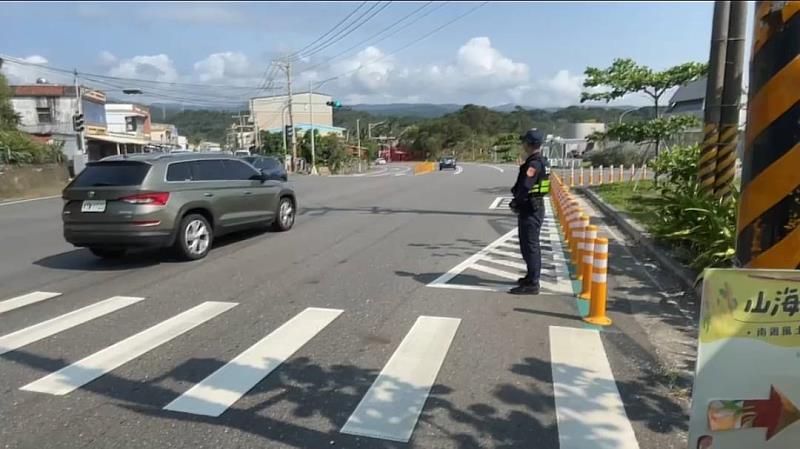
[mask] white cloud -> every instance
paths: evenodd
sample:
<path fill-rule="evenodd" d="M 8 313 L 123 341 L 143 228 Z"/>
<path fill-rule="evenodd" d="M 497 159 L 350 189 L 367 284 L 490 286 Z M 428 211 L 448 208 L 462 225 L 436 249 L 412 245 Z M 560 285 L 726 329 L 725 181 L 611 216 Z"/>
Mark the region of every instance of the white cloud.
<path fill-rule="evenodd" d="M 240 52 L 223 52 L 221 53 L 215 53 L 202 60 L 195 63 L 194 68 L 196 78 L 201 82 L 222 81 L 230 81 L 233 79 L 252 78 L 257 70 L 250 62 L 247 56 Z"/>
<path fill-rule="evenodd" d="M 151 55 L 145 55 L 135 56 L 129 59 L 122 60 L 108 72 L 110 75 L 120 77 L 171 82 L 178 80 L 178 73 L 174 66 L 173 61 L 165 54 Z"/>
<path fill-rule="evenodd" d="M 2 66 L 2 72 L 7 78 L 10 84 L 28 84 L 33 83 L 39 78 L 44 78 L 51 82 L 65 82 L 69 77 L 65 75 L 61 75 L 41 68 L 36 67 L 36 65 L 44 65 L 48 63 L 47 59 L 39 55 L 33 55 L 21 58 L 18 58 L 27 64 L 20 64 L 9 61 L 5 61 Z"/>
<path fill-rule="evenodd" d="M 102 65 L 109 66 L 114 65 L 117 61 L 117 60 L 116 56 L 112 53 L 104 50 L 99 54 L 99 58 Z"/>

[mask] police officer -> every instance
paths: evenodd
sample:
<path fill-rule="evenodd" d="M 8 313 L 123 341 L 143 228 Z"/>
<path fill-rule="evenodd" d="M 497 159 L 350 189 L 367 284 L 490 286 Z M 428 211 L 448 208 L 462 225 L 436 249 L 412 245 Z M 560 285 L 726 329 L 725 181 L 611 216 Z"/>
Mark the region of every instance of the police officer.
<path fill-rule="evenodd" d="M 520 250 L 527 267 L 527 272 L 526 276 L 518 280 L 518 286 L 512 289 L 509 293 L 520 295 L 535 295 L 539 293 L 539 284 L 541 268 L 540 233 L 544 218 L 544 197 L 549 191 L 549 165 L 541 153 L 541 147 L 545 137 L 539 130 L 534 128 L 528 131 L 520 137 L 527 158 L 520 168 L 516 182 L 511 190 L 514 197 L 511 206 L 512 210 L 518 214 L 518 229 Z"/>

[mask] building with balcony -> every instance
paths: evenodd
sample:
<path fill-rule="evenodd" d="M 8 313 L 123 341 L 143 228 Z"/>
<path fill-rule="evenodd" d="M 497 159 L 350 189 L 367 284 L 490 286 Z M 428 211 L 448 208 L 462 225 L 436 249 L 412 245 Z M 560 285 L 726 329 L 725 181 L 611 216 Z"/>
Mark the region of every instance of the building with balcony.
<path fill-rule="evenodd" d="M 159 123 L 152 123 L 150 129 L 150 145 L 164 149 L 175 149 L 179 148 L 179 136 L 177 128 L 173 124 Z"/>
<path fill-rule="evenodd" d="M 292 108 L 293 122 L 296 127 L 303 125 L 309 126 L 313 120 L 314 127 L 333 127 L 333 117 L 332 107 L 325 104 L 332 100 L 332 96 L 321 93 L 315 93 L 311 95 L 307 93 L 294 93 L 292 97 L 293 104 Z M 259 130 L 269 130 L 280 129 L 289 124 L 288 95 L 280 95 L 278 96 L 259 97 L 250 99 L 250 117 L 254 118 L 255 127 Z"/>

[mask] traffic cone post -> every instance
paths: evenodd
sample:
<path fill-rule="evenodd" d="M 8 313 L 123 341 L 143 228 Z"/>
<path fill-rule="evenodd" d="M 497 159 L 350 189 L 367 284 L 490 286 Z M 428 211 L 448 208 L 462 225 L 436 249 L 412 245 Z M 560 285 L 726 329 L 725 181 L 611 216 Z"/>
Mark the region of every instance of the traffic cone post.
<path fill-rule="evenodd" d="M 608 239 L 604 238 L 596 238 L 594 248 L 591 291 L 590 298 L 590 308 L 589 315 L 583 319 L 589 323 L 597 325 L 606 326 L 612 324 L 612 320 L 606 315 L 607 299 L 607 273 L 608 251 Z"/>
<path fill-rule="evenodd" d="M 584 234 L 583 249 L 581 256 L 582 289 L 579 297 L 583 299 L 590 299 L 592 285 L 593 261 L 593 255 L 596 238 L 597 240 L 598 227 L 593 225 L 584 228 Z"/>

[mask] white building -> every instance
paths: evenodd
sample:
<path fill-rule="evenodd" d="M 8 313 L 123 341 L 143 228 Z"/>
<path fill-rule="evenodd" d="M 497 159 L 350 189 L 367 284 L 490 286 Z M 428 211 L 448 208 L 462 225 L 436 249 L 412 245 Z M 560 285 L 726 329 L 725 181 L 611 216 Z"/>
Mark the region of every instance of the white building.
<path fill-rule="evenodd" d="M 105 105 L 107 130 L 110 135 L 116 135 L 139 139 L 141 145 L 149 144 L 151 125 L 151 118 L 149 108 L 140 105 L 128 103 L 114 103 Z"/>
<path fill-rule="evenodd" d="M 319 93 L 310 94 L 308 93 L 296 93 L 292 95 L 293 103 L 293 122 L 295 126 L 308 125 L 312 123 L 316 126 L 333 127 L 332 107 L 325 104 L 333 99 L 330 95 Z M 280 131 L 284 126 L 289 124 L 288 95 L 260 97 L 250 99 L 250 114 L 254 119 L 257 129 L 262 130 L 275 130 Z"/>

